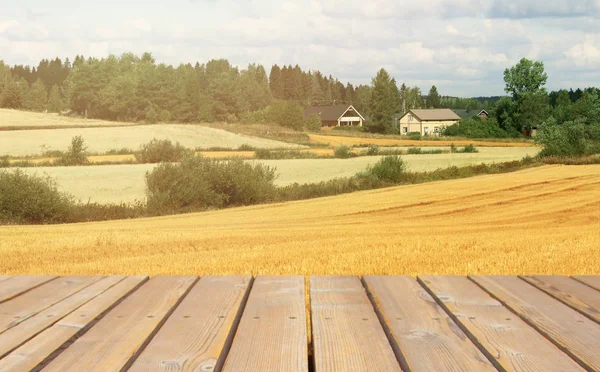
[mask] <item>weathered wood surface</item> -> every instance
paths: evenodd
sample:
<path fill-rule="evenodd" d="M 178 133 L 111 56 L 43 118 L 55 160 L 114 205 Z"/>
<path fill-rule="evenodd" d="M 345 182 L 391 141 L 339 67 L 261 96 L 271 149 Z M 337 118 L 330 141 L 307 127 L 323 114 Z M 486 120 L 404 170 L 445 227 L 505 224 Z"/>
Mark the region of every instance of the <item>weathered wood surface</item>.
<path fill-rule="evenodd" d="M 59 302 L 53 305 L 15 326 L 0 334 L 0 357 L 4 356 L 15 348 L 50 326 L 65 316 L 100 294 L 115 284 L 124 279 L 124 277 L 118 277 L 107 277 L 100 280 Z"/>
<path fill-rule="evenodd" d="M 116 304 L 121 298 L 129 293 L 148 278 L 147 277 L 131 276 L 117 283 L 95 298 L 68 315 L 40 334 L 0 360 L 0 371 L 25 371 L 34 369 L 55 352 L 64 344 L 79 333 L 85 330 L 94 320 Z"/>
<path fill-rule="evenodd" d="M 467 278 L 458 276 L 423 276 L 418 279 L 430 290 L 443 306 L 468 333 L 471 339 L 485 351 L 489 358 L 506 371 L 528 371 L 532 372 L 561 371 L 583 371 L 580 366 L 517 316 Z"/>
<path fill-rule="evenodd" d="M 501 276 L 476 276 L 472 279 L 544 335 L 558 345 L 581 364 L 594 371 L 600 370 L 600 325 L 517 277 Z"/>
<path fill-rule="evenodd" d="M 497 371 L 493 366 L 446 313 L 414 278 L 405 276 L 365 276 L 364 281 L 376 305 L 383 323 L 390 334 L 397 352 L 406 369 L 413 371 Z"/>
<path fill-rule="evenodd" d="M 572 278 L 581 282 L 599 291 L 600 291 L 600 276 L 573 276 Z"/>
<path fill-rule="evenodd" d="M 18 277 L 0 276 L 0 292 L 5 300 L 0 303 L 0 371 L 174 371 L 309 371 L 309 362 L 315 371 L 529 371 L 600 371 L 600 337 L 598 277 L 587 276 L 563 277 L 532 276 L 522 277 L 448 277 L 424 276 L 419 278 L 374 276 L 312 277 L 308 289 L 302 276 L 264 276 L 253 279 L 249 276 L 165 277 L 120 276 Z M 312 338 L 307 338 L 307 320 L 312 318 Z M 310 312 L 306 307 L 306 294 L 310 296 Z"/>
<path fill-rule="evenodd" d="M 63 352 L 43 370 L 61 372 L 74 371 L 98 372 L 109 371 L 118 371 L 125 367 L 143 346 L 156 329 L 197 279 L 197 277 L 154 277 L 126 299 L 102 319 L 92 328 Z"/>
<path fill-rule="evenodd" d="M 233 326 L 239 321 L 238 317 L 241 313 L 242 305 L 248 291 L 251 277 L 247 276 L 231 276 L 227 277 L 202 277 L 169 318 L 158 333 L 135 362 L 129 371 L 170 371 L 205 371 L 220 370 L 227 352 L 226 347 L 233 335 Z"/>
<path fill-rule="evenodd" d="M 588 286 L 570 278 L 558 276 L 525 276 L 523 279 L 548 294 L 599 323 L 600 323 L 600 292 Z"/>
<path fill-rule="evenodd" d="M 359 278 L 355 276 L 336 277 L 310 277 L 311 318 L 315 365 L 315 372 L 328 371 L 400 371 L 401 369 L 390 344 Z"/>
<path fill-rule="evenodd" d="M 93 283 L 101 279 L 101 277 L 82 276 L 78 277 L 64 277 L 52 280 L 19 296 L 0 304 L 0 334 L 66 298 Z"/>
<path fill-rule="evenodd" d="M 224 366 L 224 371 L 238 372 L 249 371 L 262 371 L 267 372 L 308 371 L 307 333 L 304 276 L 259 276 L 255 280 L 231 347 Z"/>
<path fill-rule="evenodd" d="M 57 277 L 53 276 L 25 276 L 9 277 L 5 276 L 0 278 L 0 303 L 1 303 L 29 290 L 36 287 L 53 279 Z"/>

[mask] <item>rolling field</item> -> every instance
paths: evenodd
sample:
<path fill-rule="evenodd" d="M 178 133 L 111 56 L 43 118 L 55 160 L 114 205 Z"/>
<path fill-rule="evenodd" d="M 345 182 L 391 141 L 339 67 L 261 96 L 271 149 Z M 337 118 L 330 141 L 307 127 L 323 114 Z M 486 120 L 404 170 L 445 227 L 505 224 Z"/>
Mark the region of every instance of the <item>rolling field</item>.
<path fill-rule="evenodd" d="M 150 274 L 204 275 L 209 274 L 300 274 L 305 275 L 336 274 L 512 274 L 600 275 L 600 166 L 543 166 L 513 173 L 390 188 L 304 201 L 146 219 L 52 226 L 0 226 L 0 274 Z"/>
<path fill-rule="evenodd" d="M 70 193 L 83 202 L 113 203 L 130 202 L 145 198 L 145 173 L 156 166 L 152 164 L 135 164 L 133 165 L 115 165 L 72 167 L 52 167 L 22 168 L 27 173 L 46 174 L 55 179 L 61 189 Z M 276 168 L 279 176 L 275 183 L 280 186 L 296 183 L 308 183 L 324 181 L 336 178 L 352 176 L 378 161 L 380 156 L 346 159 L 304 159 L 282 160 L 249 160 L 253 162 L 259 162 Z M 452 165 L 461 166 L 472 164 L 499 162 L 518 160 L 527 155 L 534 156 L 540 149 L 533 147 L 522 147 L 520 148 L 480 148 L 480 153 L 454 154 L 415 155 L 404 155 L 402 156 L 411 171 L 425 171 L 448 167 Z M 107 157 L 98 157 L 106 161 Z M 115 157 L 124 157 L 122 154 Z"/>
<path fill-rule="evenodd" d="M 414 140 L 404 139 L 382 138 L 355 137 L 313 134 L 309 134 L 310 141 L 317 143 L 328 144 L 332 146 L 346 145 L 348 146 L 367 145 L 369 144 L 381 146 L 415 146 L 419 147 L 428 146 L 449 146 L 453 144 L 457 146 L 465 146 L 469 144 L 473 144 L 484 147 L 525 147 L 532 146 L 532 143 L 520 142 L 481 141 L 475 140 Z"/>
<path fill-rule="evenodd" d="M 61 116 L 55 113 L 41 113 L 7 109 L 0 109 L 0 131 L 9 129 L 22 128 L 52 128 L 85 127 L 102 127 L 125 126 L 135 125 L 135 123 L 108 121 L 93 119 L 76 118 Z"/>
<path fill-rule="evenodd" d="M 79 135 L 83 136 L 89 152 L 103 153 L 113 149 L 119 149 L 126 148 L 136 150 L 143 144 L 147 143 L 154 138 L 161 139 L 168 139 L 189 148 L 202 148 L 207 149 L 212 147 L 237 148 L 241 145 L 246 144 L 258 148 L 297 148 L 302 146 L 272 140 L 235 134 L 227 131 L 201 126 L 168 124 L 170 125 L 145 125 L 125 127 L 97 128 L 59 129 L 25 130 L 0 132 L 0 155 L 23 156 L 40 154 L 47 150 L 57 150 L 66 151 L 70 144 L 72 137 Z"/>

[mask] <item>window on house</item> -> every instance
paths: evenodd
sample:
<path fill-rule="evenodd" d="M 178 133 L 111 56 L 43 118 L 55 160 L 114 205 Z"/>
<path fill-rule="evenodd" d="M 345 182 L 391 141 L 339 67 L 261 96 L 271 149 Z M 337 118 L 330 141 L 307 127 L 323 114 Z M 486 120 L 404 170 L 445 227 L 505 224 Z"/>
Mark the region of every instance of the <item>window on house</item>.
<path fill-rule="evenodd" d="M 439 127 L 434 127 L 434 131 L 435 133 L 439 133 Z"/>
<path fill-rule="evenodd" d="M 424 127 L 424 132 L 425 134 L 429 133 L 429 127 Z"/>
<path fill-rule="evenodd" d="M 412 115 L 408 115 L 408 121 L 412 121 L 413 120 L 413 116 Z"/>
<path fill-rule="evenodd" d="M 403 127 L 402 130 L 403 128 L 403 133 L 408 133 L 408 127 Z"/>

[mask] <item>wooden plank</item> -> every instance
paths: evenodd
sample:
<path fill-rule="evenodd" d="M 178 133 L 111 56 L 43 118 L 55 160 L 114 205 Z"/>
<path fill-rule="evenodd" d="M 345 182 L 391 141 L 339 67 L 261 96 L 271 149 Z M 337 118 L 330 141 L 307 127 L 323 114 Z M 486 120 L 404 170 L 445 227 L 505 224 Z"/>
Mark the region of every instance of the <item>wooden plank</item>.
<path fill-rule="evenodd" d="M 308 371 L 306 312 L 304 284 L 304 276 L 258 276 L 254 282 L 236 334 L 230 351 L 225 362 L 224 371 L 240 372 L 245 371 L 277 372 L 296 371 Z"/>
<path fill-rule="evenodd" d="M 118 282 L 124 279 L 124 277 L 108 277 L 100 280 L 35 315 L 15 326 L 0 334 L 0 358 L 36 335 L 70 313 Z"/>
<path fill-rule="evenodd" d="M 401 371 L 398 361 L 362 284 L 359 278 L 354 276 L 310 277 L 311 319 L 314 350 L 315 371 Z"/>
<path fill-rule="evenodd" d="M 407 276 L 365 276 L 363 280 L 373 300 L 384 326 L 390 335 L 390 339 L 404 368 L 411 371 L 497 371 L 489 361 L 467 337 L 464 333 L 415 279 Z"/>
<path fill-rule="evenodd" d="M 0 304 L 0 333 L 4 332 L 42 311 L 66 298 L 84 288 L 101 279 L 99 276 L 71 276 L 56 279 L 48 282 L 4 303 Z"/>
<path fill-rule="evenodd" d="M 583 371 L 581 367 L 553 344 L 496 300 L 491 297 L 474 283 L 465 277 L 453 276 L 454 277 L 423 276 L 419 278 L 442 303 L 446 311 L 452 314 L 452 318 L 468 332 L 470 338 L 483 348 L 491 359 L 505 371 L 528 371 L 532 372 L 561 371 Z"/>
<path fill-rule="evenodd" d="M 600 324 L 600 292 L 582 283 L 567 277 L 557 276 L 524 276 L 523 279 L 551 296 L 592 319 Z"/>
<path fill-rule="evenodd" d="M 31 370 L 43 363 L 46 358 L 56 352 L 60 347 L 71 339 L 83 333 L 97 317 L 103 314 L 122 298 L 140 285 L 148 277 L 136 276 L 126 278 L 113 286 L 100 295 L 65 317 L 49 328 L 8 355 L 0 361 L 0 371 L 24 371 Z"/>
<path fill-rule="evenodd" d="M 600 325 L 516 277 L 490 276 L 474 276 L 472 279 L 506 306 L 535 328 L 547 338 L 551 340 L 580 364 L 591 370 L 600 370 Z"/>
<path fill-rule="evenodd" d="M 84 371 L 88 372 L 99 371 L 117 371 L 127 368 L 129 364 L 152 336 L 155 331 L 196 281 L 198 277 L 165 277 L 161 276 L 152 278 L 144 285 L 111 311 L 87 332 L 45 367 L 44 371 Z"/>
<path fill-rule="evenodd" d="M 21 294 L 53 279 L 57 276 L 16 276 L 14 277 L 5 277 L 5 280 L 0 281 L 0 303 L 4 302 L 13 298 Z"/>
<path fill-rule="evenodd" d="M 248 292 L 249 284 L 251 280 L 251 276 L 229 276 L 223 277 L 212 276 L 201 278 L 169 318 L 128 371 L 212 371 L 221 369 L 227 353 L 227 349 L 235 331 L 234 327 L 241 317 L 242 305 Z"/>
<path fill-rule="evenodd" d="M 600 291 L 600 276 L 573 276 L 572 278 L 581 282 L 599 291 Z"/>
<path fill-rule="evenodd" d="M 5 280 L 11 278 L 10 276 L 0 276 L 0 282 Z"/>

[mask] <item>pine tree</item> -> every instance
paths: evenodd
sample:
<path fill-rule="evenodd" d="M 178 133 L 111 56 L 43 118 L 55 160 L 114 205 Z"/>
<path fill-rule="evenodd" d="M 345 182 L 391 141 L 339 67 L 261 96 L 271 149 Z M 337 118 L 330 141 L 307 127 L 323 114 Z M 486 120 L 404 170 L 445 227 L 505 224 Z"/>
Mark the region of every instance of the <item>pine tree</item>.
<path fill-rule="evenodd" d="M 283 99 L 283 88 L 284 88 L 281 68 L 276 64 L 272 66 L 269 77 L 269 81 L 271 92 L 273 97 L 277 99 Z"/>
<path fill-rule="evenodd" d="M 372 86 L 373 90 L 371 100 L 369 107 L 369 112 L 370 118 L 373 124 L 371 129 L 377 132 L 384 133 L 391 133 L 393 130 L 393 115 L 400 111 L 400 97 L 398 88 L 395 79 L 390 76 L 386 70 L 382 68 L 377 75 L 372 81 Z"/>
<path fill-rule="evenodd" d="M 430 90 L 428 94 L 427 101 L 427 107 L 432 108 L 439 108 L 440 106 L 440 96 L 437 89 L 435 85 L 433 85 Z"/>

